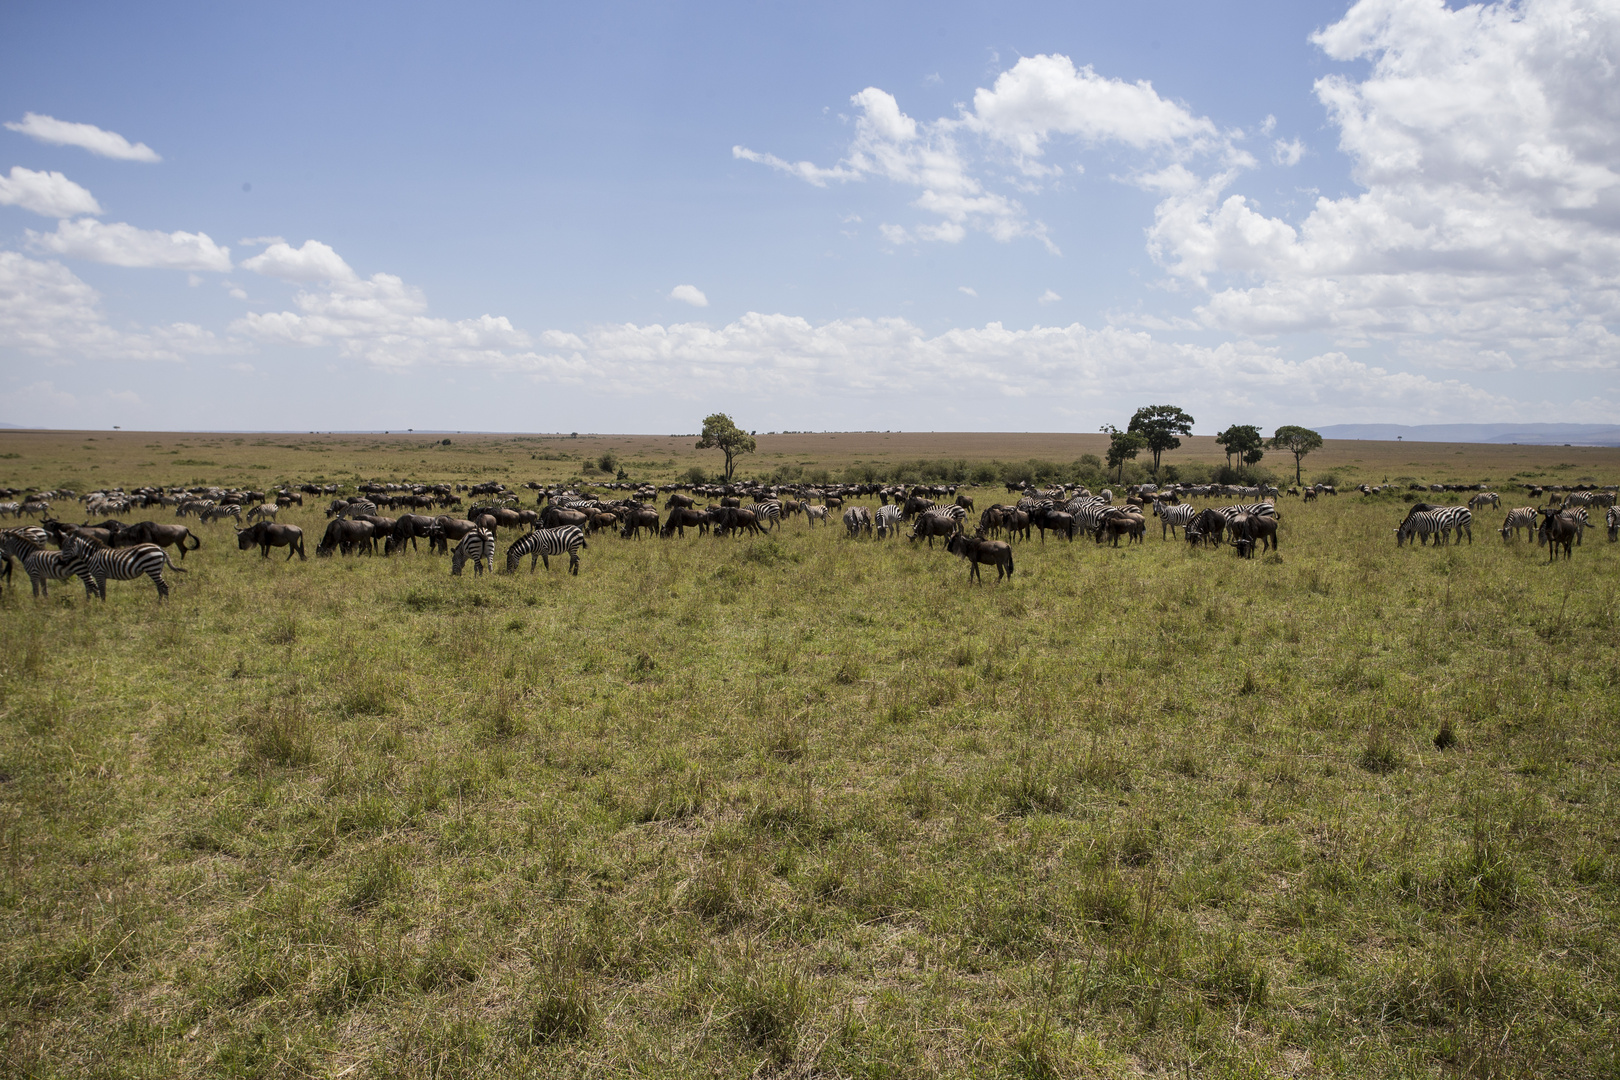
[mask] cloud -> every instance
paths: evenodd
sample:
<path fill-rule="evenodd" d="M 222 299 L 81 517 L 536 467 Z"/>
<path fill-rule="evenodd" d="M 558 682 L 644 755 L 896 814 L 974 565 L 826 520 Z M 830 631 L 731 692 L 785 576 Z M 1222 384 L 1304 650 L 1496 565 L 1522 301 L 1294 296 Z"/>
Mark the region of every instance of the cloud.
<path fill-rule="evenodd" d="M 242 238 L 237 242 L 242 246 L 260 246 L 287 243 L 283 237 L 274 235 L 272 236 L 263 236 L 248 238 Z"/>
<path fill-rule="evenodd" d="M 670 299 L 680 301 L 695 307 L 708 307 L 709 301 L 705 294 L 695 286 L 682 284 L 675 287 L 669 294 Z"/>
<path fill-rule="evenodd" d="M 132 144 L 122 136 L 90 124 L 61 121 L 49 116 L 29 112 L 21 121 L 10 121 L 5 124 L 6 128 L 50 144 L 80 147 L 100 156 L 121 160 L 154 163 L 161 160 L 160 156 L 144 143 Z"/>
<path fill-rule="evenodd" d="M 260 238 L 274 240 L 264 252 L 242 262 L 244 268 L 263 275 L 295 282 L 346 281 L 356 280 L 355 272 L 330 246 L 312 239 L 306 240 L 300 248 L 293 248 L 285 242 L 275 238 Z"/>
<path fill-rule="evenodd" d="M 969 286 L 959 286 L 958 291 L 968 296 L 977 298 L 978 294 L 975 289 Z"/>
<path fill-rule="evenodd" d="M 1366 76 L 1328 75 L 1314 85 L 1363 191 L 1339 198 L 1319 198 L 1304 219 L 1293 223 L 1267 214 L 1243 195 L 1225 194 L 1234 172 L 1165 187 L 1150 235 L 1150 250 L 1173 277 L 1211 291 L 1200 313 L 1207 326 L 1246 335 L 1323 331 L 1351 344 L 1386 340 L 1415 363 L 1458 369 L 1496 370 L 1528 364 L 1555 370 L 1615 370 L 1620 361 L 1620 196 L 1620 87 L 1613 58 L 1620 49 L 1620 7 L 1549 0 L 1448 8 L 1441 0 L 1363 0 L 1312 39 L 1334 61 L 1368 61 Z"/>
<path fill-rule="evenodd" d="M 0 174 L 0 205 L 13 205 L 47 217 L 68 218 L 80 215 L 100 215 L 102 209 L 90 192 L 67 178 L 61 172 L 39 172 L 14 165 L 8 177 Z"/>
<path fill-rule="evenodd" d="M 186 356 L 226 353 L 239 348 L 195 324 L 181 323 L 130 331 L 117 330 L 108 324 L 101 311 L 99 293 L 58 262 L 31 259 L 19 253 L 0 251 L 0 346 L 49 360 L 103 359 L 179 361 Z"/>
<path fill-rule="evenodd" d="M 858 172 L 838 166 L 823 168 L 806 161 L 789 162 L 772 154 L 756 152 L 741 146 L 733 146 L 732 151 L 734 158 L 762 164 L 797 177 L 817 187 L 826 187 L 829 180 L 845 181 L 861 178 Z"/>
<path fill-rule="evenodd" d="M 1304 156 L 1305 148 L 1302 142 L 1296 138 L 1288 141 L 1280 140 L 1274 141 L 1272 158 L 1275 163 L 1287 167 L 1291 167 L 1297 164 Z"/>
<path fill-rule="evenodd" d="M 1063 298 L 1052 289 L 1047 289 L 1037 299 L 1038 303 L 1044 305 L 1059 301 Z"/>
<path fill-rule="evenodd" d="M 157 268 L 224 272 L 231 269 L 229 249 L 216 244 L 205 233 L 165 232 L 139 229 L 125 223 L 105 224 L 86 217 L 73 221 L 61 221 L 53 233 L 27 232 L 28 246 L 35 251 L 132 268 Z"/>

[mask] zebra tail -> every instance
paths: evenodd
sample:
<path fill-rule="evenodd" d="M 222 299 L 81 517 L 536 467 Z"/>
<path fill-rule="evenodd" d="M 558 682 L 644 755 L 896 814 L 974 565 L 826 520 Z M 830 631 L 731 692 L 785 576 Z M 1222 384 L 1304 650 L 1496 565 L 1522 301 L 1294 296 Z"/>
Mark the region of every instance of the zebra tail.
<path fill-rule="evenodd" d="M 188 571 L 183 567 L 173 562 L 166 550 L 160 549 L 163 555 L 165 562 L 167 568 L 173 570 L 178 573 L 187 573 Z"/>

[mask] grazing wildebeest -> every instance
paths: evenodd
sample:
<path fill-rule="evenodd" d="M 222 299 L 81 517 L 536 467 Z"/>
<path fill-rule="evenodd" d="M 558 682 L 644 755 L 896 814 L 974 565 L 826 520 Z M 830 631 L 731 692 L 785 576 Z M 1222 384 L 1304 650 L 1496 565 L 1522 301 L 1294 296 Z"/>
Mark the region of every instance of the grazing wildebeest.
<path fill-rule="evenodd" d="M 1043 544 L 1046 531 L 1051 530 L 1058 532 L 1072 542 L 1076 528 L 1073 515 L 1064 511 L 1048 510 L 1031 516 L 1032 522 L 1040 532 Z"/>
<path fill-rule="evenodd" d="M 113 538 L 111 546 L 118 549 L 149 542 L 160 547 L 174 546 L 183 560 L 188 550 L 198 550 L 201 546 L 200 538 L 191 532 L 187 526 L 180 524 L 166 524 L 148 520 L 136 523 L 119 530 Z M 185 542 L 189 540 L 192 545 L 188 548 Z"/>
<path fill-rule="evenodd" d="M 1230 526 L 1234 541 L 1241 539 L 1247 541 L 1251 554 L 1255 545 L 1261 546 L 1262 550 L 1276 551 L 1278 546 L 1277 519 L 1268 516 L 1256 514 L 1243 514 L 1233 519 Z"/>
<path fill-rule="evenodd" d="M 416 514 L 404 514 L 396 520 L 392 530 L 385 540 L 384 553 L 389 555 L 395 550 L 403 551 L 407 543 L 414 550 L 419 550 L 417 539 L 423 537 L 430 537 L 434 521 L 432 517 Z"/>
<path fill-rule="evenodd" d="M 665 537 L 678 534 L 684 538 L 684 528 L 689 527 L 698 528 L 700 536 L 709 528 L 709 519 L 704 512 L 695 510 L 691 507 L 677 505 L 671 509 L 668 519 L 661 530 L 661 535 Z"/>
<path fill-rule="evenodd" d="M 236 533 L 240 550 L 245 551 L 257 544 L 261 549 L 261 556 L 267 559 L 272 546 L 284 546 L 288 548 L 288 562 L 296 552 L 302 562 L 306 559 L 302 529 L 297 526 L 260 521 L 244 529 L 238 529 Z"/>
<path fill-rule="evenodd" d="M 1557 549 L 1560 544 L 1564 547 L 1566 560 L 1572 558 L 1572 549 L 1579 532 L 1576 522 L 1560 514 L 1554 508 L 1542 508 L 1543 519 L 1539 532 L 1539 539 L 1549 547 L 1549 563 L 1556 561 Z"/>
<path fill-rule="evenodd" d="M 660 523 L 656 510 L 649 508 L 631 511 L 625 517 L 621 534 L 625 538 L 638 538 L 643 530 L 652 535 L 656 535 L 660 527 Z"/>
<path fill-rule="evenodd" d="M 367 554 L 374 554 L 374 528 L 369 522 L 351 520 L 341 517 L 331 519 L 317 550 L 317 557 L 328 557 L 338 550 L 345 556 L 357 549 Z"/>
<path fill-rule="evenodd" d="M 946 551 L 964 557 L 970 563 L 970 580 L 982 581 L 979 570 L 980 564 L 993 564 L 998 568 L 998 583 L 1004 575 L 1009 581 L 1014 571 L 1014 564 L 1011 546 L 1005 542 L 986 539 L 981 534 L 970 537 L 963 533 L 959 533 L 949 538 L 946 545 Z"/>
<path fill-rule="evenodd" d="M 1099 521 L 1094 534 L 1095 541 L 1100 545 L 1107 537 L 1111 542 L 1111 546 L 1118 547 L 1120 537 L 1125 536 L 1131 540 L 1142 541 L 1145 536 L 1145 518 L 1139 513 L 1129 510 L 1116 508 L 1104 515 Z"/>
<path fill-rule="evenodd" d="M 470 520 L 445 516 L 439 516 L 433 520 L 438 535 L 430 535 L 430 550 L 449 552 L 451 544 L 458 542 L 478 527 Z"/>

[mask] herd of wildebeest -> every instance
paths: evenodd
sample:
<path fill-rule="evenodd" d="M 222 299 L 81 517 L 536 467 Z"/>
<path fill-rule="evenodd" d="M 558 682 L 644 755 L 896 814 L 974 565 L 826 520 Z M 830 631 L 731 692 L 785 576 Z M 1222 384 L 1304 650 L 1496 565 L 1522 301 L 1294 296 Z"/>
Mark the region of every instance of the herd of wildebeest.
<path fill-rule="evenodd" d="M 801 516 L 808 528 L 840 521 L 849 537 L 891 538 L 902 532 L 968 560 L 970 580 L 978 580 L 980 565 L 995 566 L 998 580 L 1014 573 L 1013 542 L 1052 533 L 1068 541 L 1087 534 L 1098 544 L 1143 542 L 1150 515 L 1159 519 L 1163 540 L 1180 534 L 1189 545 L 1230 545 L 1241 558 L 1278 548 L 1280 490 L 1266 485 L 1136 485 L 1093 493 L 1081 486 L 1007 484 L 1008 499 L 977 510 L 974 498 L 953 485 L 602 484 L 599 495 L 531 482 L 521 486 L 535 495 L 534 509 L 522 509 L 523 492 L 493 482 L 478 484 L 367 483 L 348 495 L 338 484 L 302 484 L 268 492 L 214 487 L 109 489 L 89 492 L 1 490 L 0 516 L 33 517 L 38 523 L 0 529 L 0 583 L 10 583 L 14 562 L 23 565 L 36 596 L 48 596 L 49 583 L 81 578 L 89 594 L 105 598 L 106 581 L 151 577 L 161 598 L 169 594 L 164 570 L 184 571 L 165 550 L 171 546 L 182 561 L 203 542 L 187 518 L 203 523 L 232 519 L 239 550 L 287 548 L 287 558 L 307 558 L 303 528 L 276 520 L 278 514 L 311 498 L 325 501 L 326 524 L 315 555 L 401 554 L 426 540 L 430 552 L 450 555 L 453 575 L 471 561 L 476 574 L 493 567 L 497 536 L 517 532 L 506 553 L 507 569 L 567 554 L 571 573 L 579 573 L 579 552 L 596 535 L 684 537 L 688 529 L 718 538 L 763 534 Z M 1549 562 L 1580 544 L 1592 510 L 1604 508 L 1609 540 L 1620 540 L 1620 515 L 1614 487 L 1526 487 L 1527 495 L 1550 503 L 1508 510 L 1500 531 L 1504 540 L 1533 535 L 1549 549 Z M 1467 502 L 1412 502 L 1395 530 L 1396 542 L 1472 543 L 1473 512 L 1502 505 L 1501 496 L 1482 485 L 1409 485 L 1406 492 L 1468 494 Z M 1318 484 L 1285 492 L 1306 502 L 1340 494 L 1332 485 Z M 74 525 L 52 516 L 54 505 L 81 503 L 86 520 Z M 160 509 L 173 511 L 173 520 L 120 520 Z M 1243 500 L 1198 508 L 1192 500 L 1207 500 Z M 1362 496 L 1378 495 L 1385 488 L 1361 484 Z"/>

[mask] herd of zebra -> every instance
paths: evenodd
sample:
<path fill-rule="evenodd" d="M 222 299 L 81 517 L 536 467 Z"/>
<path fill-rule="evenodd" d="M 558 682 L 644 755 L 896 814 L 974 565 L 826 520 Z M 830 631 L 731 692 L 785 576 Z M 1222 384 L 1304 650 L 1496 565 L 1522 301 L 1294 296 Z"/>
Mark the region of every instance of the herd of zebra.
<path fill-rule="evenodd" d="M 364 485 L 359 495 L 335 498 L 324 508 L 328 519 L 316 556 L 404 553 L 426 539 L 431 552 L 448 553 L 454 577 L 471 561 L 476 575 L 494 568 L 500 530 L 519 531 L 505 551 L 505 569 L 513 573 L 528 556 L 531 573 L 552 557 L 568 556 L 568 573 L 578 575 L 589 535 L 608 530 L 628 539 L 643 535 L 684 536 L 686 528 L 717 537 L 767 534 L 798 515 L 810 526 L 827 523 L 838 508 L 848 536 L 894 537 L 908 526 L 911 541 L 943 539 L 947 551 L 968 558 L 973 579 L 981 564 L 998 566 L 998 578 L 1013 574 L 1012 541 L 1055 533 L 1068 541 L 1087 533 L 1099 544 L 1142 543 L 1150 514 L 1159 519 L 1164 540 L 1181 534 L 1191 545 L 1230 544 L 1241 557 L 1276 549 L 1281 518 L 1272 499 L 1199 509 L 1182 498 L 1228 492 L 1132 487 L 1119 505 L 1111 492 L 1056 486 L 1042 491 L 1021 485 L 1017 503 L 997 503 L 976 514 L 973 498 L 949 486 L 720 487 L 638 486 L 616 500 L 527 484 L 540 493 L 537 510 L 516 509 L 517 494 L 494 482 L 486 485 Z M 10 582 L 14 562 L 21 564 L 37 596 L 48 596 L 49 583 L 82 579 L 88 595 L 105 599 L 107 581 L 151 578 L 161 599 L 170 593 L 163 571 L 185 572 L 164 549 L 172 546 L 181 559 L 203 543 L 187 524 L 150 522 L 69 525 L 49 518 L 50 499 L 75 497 L 71 491 L 31 494 L 31 508 L 45 512 L 42 524 L 0 529 L 0 582 Z M 303 504 L 302 494 L 336 494 L 335 486 L 305 485 L 302 491 L 244 492 L 215 488 L 178 491 L 96 492 L 79 498 L 90 510 L 118 514 L 154 504 L 174 508 L 177 518 L 249 521 L 235 532 L 240 551 L 257 547 L 266 559 L 274 546 L 305 559 L 302 527 L 277 521 L 277 511 Z M 1568 558 L 1590 523 L 1589 508 L 1605 507 L 1609 540 L 1620 540 L 1620 514 L 1613 491 L 1573 491 L 1548 506 L 1510 509 L 1500 531 L 1507 540 L 1523 529 Z M 1473 510 L 1501 504 L 1496 492 L 1479 491 L 1464 505 L 1413 504 L 1396 529 L 1397 545 L 1472 541 Z M 460 515 L 382 514 L 382 508 L 459 508 L 461 490 L 491 498 Z M 1319 485 L 1306 489 L 1306 497 L 1337 492 Z M 879 506 L 854 504 L 853 500 L 874 496 Z M 700 508 L 694 495 L 718 499 Z"/>

